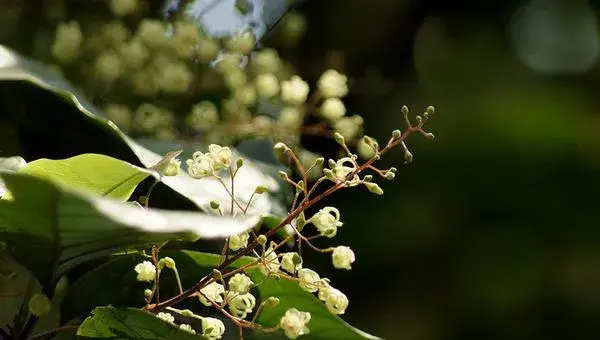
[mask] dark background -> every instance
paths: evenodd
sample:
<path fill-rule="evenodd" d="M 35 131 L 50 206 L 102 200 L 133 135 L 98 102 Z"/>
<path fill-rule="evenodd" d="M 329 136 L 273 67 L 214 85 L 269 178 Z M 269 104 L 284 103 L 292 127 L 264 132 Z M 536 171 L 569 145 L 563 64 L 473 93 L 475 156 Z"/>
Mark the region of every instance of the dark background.
<path fill-rule="evenodd" d="M 433 143 L 417 136 L 408 141 L 416 158 L 413 164 L 400 167 L 396 181 L 381 183 L 386 195 L 377 197 L 360 190 L 348 191 L 333 198 L 345 224 L 336 240 L 354 247 L 358 258 L 352 272 L 320 269 L 350 297 L 351 304 L 344 318 L 357 327 L 389 339 L 421 340 L 445 339 L 597 339 L 600 335 L 600 216 L 598 209 L 600 162 L 600 118 L 598 110 L 598 3 L 580 0 L 492 1 L 308 0 L 297 9 L 307 15 L 308 30 L 299 47 L 286 53 L 294 57 L 303 77 L 314 80 L 327 67 L 341 68 L 355 80 L 348 102 L 349 112 L 364 116 L 366 133 L 383 141 L 395 126 L 401 127 L 400 106 L 407 105 L 419 113 L 428 105 L 436 105 L 437 113 L 428 125 L 437 138 Z M 402 164 L 402 153 L 396 150 L 381 161 L 387 166 Z M 318 150 L 320 145 L 312 140 L 308 147 Z M 327 260 L 315 255 L 312 263 Z"/>

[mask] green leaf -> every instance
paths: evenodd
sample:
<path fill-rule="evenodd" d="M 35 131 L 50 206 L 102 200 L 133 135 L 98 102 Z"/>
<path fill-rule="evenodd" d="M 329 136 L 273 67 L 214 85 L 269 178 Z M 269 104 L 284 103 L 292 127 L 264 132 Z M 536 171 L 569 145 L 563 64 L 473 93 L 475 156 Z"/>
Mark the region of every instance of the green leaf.
<path fill-rule="evenodd" d="M 61 316 L 64 320 L 81 316 L 90 312 L 96 305 L 135 306 L 142 307 L 144 303 L 142 293 L 144 285 L 136 281 L 133 266 L 143 259 L 138 255 L 123 255 L 89 272 L 73 284 L 65 296 L 61 310 Z M 371 339 L 380 339 L 353 327 L 337 316 L 330 313 L 319 299 L 313 295 L 301 289 L 296 283 L 285 280 L 266 279 L 258 270 L 252 270 L 248 273 L 255 282 L 261 282 L 257 289 L 259 297 L 263 299 L 273 296 L 280 298 L 280 304 L 275 307 L 265 308 L 258 319 L 260 323 L 269 326 L 276 326 L 287 309 L 292 307 L 311 313 L 310 330 L 310 339 L 336 340 Z M 160 255 L 172 257 L 176 262 L 184 287 L 189 287 L 211 272 L 213 268 L 219 264 L 220 259 L 219 255 L 191 251 L 163 251 Z M 161 280 L 161 296 L 173 296 L 176 292 L 176 287 L 171 277 L 167 273 Z M 233 264 L 232 268 L 237 268 L 253 260 L 250 258 L 243 258 Z M 268 339 L 274 336 L 256 332 L 252 338 Z M 196 311 L 202 307 L 198 304 L 185 307 Z M 104 282 L 115 282 L 109 286 Z"/>
<path fill-rule="evenodd" d="M 84 154 L 70 158 L 61 160 L 39 159 L 28 164 L 20 169 L 19 173 L 46 179 L 67 187 L 81 189 L 106 197 L 125 201 L 130 197 L 137 185 L 154 172 L 108 156 L 96 154 Z"/>
<path fill-rule="evenodd" d="M 77 331 L 77 335 L 88 338 L 101 339 L 160 340 L 185 340 L 200 339 L 204 337 L 198 335 L 194 335 L 188 332 L 184 331 L 173 325 L 159 319 L 154 315 L 148 312 L 137 309 L 130 308 L 98 307 L 93 311 L 91 316 L 84 320 Z"/>
<path fill-rule="evenodd" d="M 12 50 L 0 45 L 0 83 L 11 83 L 0 90 L 0 94 L 12 98 L 28 95 L 36 90 L 35 95 L 45 94 L 43 102 L 28 102 L 25 98 L 13 109 L 25 112 L 14 117 L 19 123 L 19 129 L 29 128 L 25 130 L 33 136 L 22 137 L 21 144 L 25 144 L 28 150 L 38 150 L 36 154 L 59 154 L 59 159 L 86 153 L 95 153 L 108 155 L 147 168 L 154 166 L 162 160 L 163 156 L 141 145 L 120 131 L 115 124 L 103 117 L 103 113 L 76 90 L 56 69 L 21 56 Z M 184 170 L 176 176 L 163 178 L 162 183 L 177 193 L 178 198 L 206 210 L 209 202 L 217 197 L 228 197 L 226 192 L 219 184 L 209 180 L 197 180 L 190 177 Z M 260 168 L 247 161 L 244 166 L 243 184 L 236 189 L 240 204 L 245 204 L 256 186 L 265 185 L 275 192 L 281 189 L 274 177 L 263 174 Z M 256 212 L 278 213 L 284 210 L 280 202 L 268 194 L 263 194 L 265 204 L 260 205 Z M 48 102 L 54 104 L 53 97 L 59 102 L 70 104 L 62 106 L 53 105 L 53 114 L 49 115 L 47 111 Z M 68 124 L 71 130 L 67 133 L 56 135 Z M 160 153 L 164 154 L 182 148 L 172 148 Z M 51 139 L 51 143 L 40 143 L 39 140 Z M 162 190 L 158 186 L 155 195 Z"/>
<path fill-rule="evenodd" d="M 4 173 L 0 175 L 14 197 L 10 200 L 0 200 L 0 239 L 8 244 L 7 250 L 34 274 L 45 287 L 52 287 L 52 283 L 66 271 L 76 265 L 96 257 L 109 255 L 117 251 L 167 240 L 187 238 L 218 238 L 240 233 L 258 223 L 258 218 L 234 219 L 229 217 L 211 216 L 202 213 L 141 208 L 93 195 L 72 191 L 42 179 L 24 175 Z"/>

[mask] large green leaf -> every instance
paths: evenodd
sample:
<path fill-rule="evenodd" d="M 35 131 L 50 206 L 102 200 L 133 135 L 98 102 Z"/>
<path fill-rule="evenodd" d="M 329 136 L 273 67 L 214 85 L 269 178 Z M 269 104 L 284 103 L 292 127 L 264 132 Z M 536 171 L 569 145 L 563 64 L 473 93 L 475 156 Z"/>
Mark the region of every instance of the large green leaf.
<path fill-rule="evenodd" d="M 159 162 L 164 157 L 136 142 L 119 130 L 115 124 L 104 118 L 102 112 L 77 91 L 56 69 L 23 57 L 10 49 L 0 45 L 0 83 L 8 83 L 12 85 L 0 88 L 0 98 L 4 96 L 13 100 L 23 100 L 13 109 L 18 112 L 12 120 L 16 120 L 20 130 L 24 131 L 19 136 L 22 143 L 27 145 L 27 150 L 44 150 L 35 154 L 43 154 L 45 158 L 51 151 L 58 156 L 53 158 L 65 158 L 84 153 L 95 153 L 104 154 L 148 168 Z M 179 198 L 205 209 L 211 200 L 227 197 L 225 190 L 220 186 L 209 180 L 197 180 L 190 177 L 186 172 L 182 171 L 177 176 L 165 178 L 162 183 L 179 194 Z M 279 185 L 272 177 L 264 174 L 252 161 L 246 160 L 243 171 L 250 174 L 244 177 L 243 185 L 236 190 L 240 204 L 245 204 L 256 186 L 264 185 L 275 191 L 279 190 Z M 279 212 L 283 210 L 281 203 L 267 193 L 261 199 L 267 202 L 258 212 Z M 50 115 L 47 111 L 48 101 L 55 103 L 53 99 L 59 102 L 72 104 L 55 107 Z M 38 96 L 45 93 L 44 100 L 29 101 L 22 97 L 32 93 Z M 65 125 L 78 127 L 63 132 Z M 38 139 L 51 141 L 47 143 L 39 143 Z"/>
<path fill-rule="evenodd" d="M 142 292 L 145 287 L 135 280 L 134 264 L 144 259 L 138 255 L 118 256 L 120 257 L 89 272 L 71 287 L 64 298 L 61 308 L 61 318 L 65 320 L 82 316 L 88 313 L 97 305 L 131 306 L 142 307 L 144 303 Z M 331 314 L 315 296 L 302 290 L 296 283 L 284 280 L 265 279 L 259 271 L 253 270 L 249 274 L 255 282 L 262 282 L 258 287 L 258 294 L 262 299 L 272 296 L 278 297 L 281 301 L 279 305 L 273 308 L 265 308 L 258 319 L 260 323 L 270 326 L 276 325 L 287 309 L 293 307 L 303 311 L 310 312 L 312 316 L 309 326 L 310 330 L 310 339 L 346 340 L 359 339 L 378 339 L 351 326 L 337 316 Z M 160 255 L 172 257 L 177 262 L 183 285 L 189 287 L 211 271 L 219 262 L 220 256 L 211 254 L 189 251 L 164 251 Z M 161 282 L 161 290 L 164 296 L 176 293 L 174 284 L 169 276 L 165 275 Z M 271 335 L 256 333 L 251 338 L 269 339 L 278 338 L 278 335 Z M 242 258 L 231 267 L 236 268 L 249 262 L 251 258 Z M 201 305 L 185 305 L 200 313 Z"/>
<path fill-rule="evenodd" d="M 173 325 L 159 319 L 153 314 L 137 309 L 130 308 L 98 307 L 92 313 L 80 326 L 77 332 L 77 335 L 88 338 L 97 339 L 117 339 L 140 340 L 183 340 L 202 339 L 203 337 L 199 335 L 194 335 L 188 332 L 184 331 Z"/>
<path fill-rule="evenodd" d="M 0 200 L 0 239 L 8 244 L 8 250 L 24 265 L 35 274 L 40 281 L 48 287 L 63 273 L 74 266 L 95 257 L 106 255 L 134 246 L 179 238 L 217 238 L 239 233 L 253 226 L 258 222 L 258 218 L 233 219 L 228 217 L 212 216 L 201 213 L 181 211 L 168 211 L 156 209 L 146 209 L 93 195 L 72 191 L 42 179 L 23 175 L 5 173 L 0 175 L 13 197 L 9 200 Z"/>
<path fill-rule="evenodd" d="M 84 154 L 70 158 L 61 160 L 39 159 L 29 163 L 19 170 L 19 174 L 25 174 L 47 179 L 67 187 L 86 190 L 99 195 L 124 201 L 129 198 L 139 183 L 152 174 L 151 170 L 145 169 L 108 156 L 96 154 Z"/>

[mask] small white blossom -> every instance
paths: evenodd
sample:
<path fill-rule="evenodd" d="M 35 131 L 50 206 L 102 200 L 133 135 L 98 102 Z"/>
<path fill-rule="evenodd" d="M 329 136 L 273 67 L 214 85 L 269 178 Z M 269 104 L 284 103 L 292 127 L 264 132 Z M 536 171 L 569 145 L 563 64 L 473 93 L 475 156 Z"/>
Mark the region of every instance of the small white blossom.
<path fill-rule="evenodd" d="M 335 166 L 331 170 L 331 174 L 333 175 L 330 179 L 335 182 L 338 183 L 346 182 L 349 186 L 354 186 L 359 184 L 360 180 L 357 174 L 354 175 L 352 179 L 348 180 L 347 176 L 356 171 L 356 165 L 350 157 L 344 157 L 335 162 Z"/>
<path fill-rule="evenodd" d="M 180 94 L 186 92 L 193 79 L 193 75 L 189 68 L 186 64 L 179 62 L 171 62 L 161 69 L 158 75 L 158 82 L 161 89 L 166 93 Z"/>
<path fill-rule="evenodd" d="M 174 158 L 170 160 L 164 173 L 164 176 L 174 176 L 178 175 L 180 170 L 181 162 L 178 158 Z"/>
<path fill-rule="evenodd" d="M 254 81 L 254 84 L 256 88 L 257 93 L 260 97 L 267 98 L 271 98 L 279 93 L 279 80 L 275 75 L 268 73 L 258 75 Z"/>
<path fill-rule="evenodd" d="M 328 285 L 323 294 L 323 296 L 325 299 L 325 304 L 327 308 L 331 313 L 336 314 L 344 314 L 347 307 L 349 303 L 348 299 L 345 294 L 338 290 Z"/>
<path fill-rule="evenodd" d="M 113 50 L 109 50 L 100 54 L 96 59 L 94 63 L 94 71 L 96 75 L 99 79 L 108 83 L 112 83 L 116 80 L 123 74 L 124 70 L 120 57 Z"/>
<path fill-rule="evenodd" d="M 241 294 L 248 293 L 250 289 L 255 283 L 246 275 L 242 273 L 237 273 L 229 279 L 229 289 L 234 292 Z"/>
<path fill-rule="evenodd" d="M 264 73 L 271 73 L 275 74 L 281 67 L 282 63 L 276 50 L 268 48 L 255 53 L 252 57 L 251 62 L 251 66 L 254 72 L 261 74 Z"/>
<path fill-rule="evenodd" d="M 344 97 L 348 93 L 347 80 L 346 76 L 333 69 L 330 69 L 323 73 L 318 82 L 318 88 L 321 93 L 325 98 L 336 97 Z"/>
<path fill-rule="evenodd" d="M 361 138 L 357 145 L 357 151 L 359 156 L 363 159 L 369 159 L 375 156 L 375 150 L 369 145 L 366 143 L 364 138 Z"/>
<path fill-rule="evenodd" d="M 292 274 L 295 274 L 298 270 L 302 268 L 302 259 L 298 253 L 296 252 L 290 252 L 282 254 L 281 263 L 281 268 L 288 272 Z"/>
<path fill-rule="evenodd" d="M 304 290 L 311 293 L 316 292 L 321 284 L 321 279 L 318 273 L 310 269 L 303 268 L 298 270 L 299 286 Z"/>
<path fill-rule="evenodd" d="M 302 312 L 294 308 L 289 308 L 286 312 L 280 321 L 280 326 L 284 331 L 286 336 L 291 339 L 295 339 L 302 335 L 309 334 L 309 330 L 307 326 L 311 318 L 310 313 L 306 312 Z"/>
<path fill-rule="evenodd" d="M 356 137 L 361 131 L 361 129 L 363 124 L 363 120 L 359 115 L 355 115 L 350 117 L 343 117 L 339 119 L 335 122 L 333 127 L 335 131 L 341 134 L 346 139 L 350 140 Z"/>
<path fill-rule="evenodd" d="M 303 104 L 306 100 L 309 92 L 309 87 L 307 83 L 298 76 L 294 74 L 290 80 L 284 81 L 281 84 L 281 99 L 285 102 L 294 105 L 299 105 Z"/>
<path fill-rule="evenodd" d="M 308 223 L 312 223 L 318 230 L 322 235 L 327 237 L 332 238 L 337 234 L 337 228 L 342 226 L 344 224 L 340 220 L 340 215 L 339 210 L 333 207 L 326 207 L 321 209 L 306 222 Z"/>
<path fill-rule="evenodd" d="M 336 98 L 327 98 L 322 104 L 320 108 L 320 112 L 322 116 L 326 119 L 330 121 L 335 121 L 343 117 L 346 113 L 346 108 L 344 104 L 340 99 Z"/>
<path fill-rule="evenodd" d="M 217 123 L 219 119 L 217 107 L 213 103 L 209 101 L 202 101 L 192 107 L 192 111 L 186 118 L 186 124 L 190 127 L 197 130 L 208 127 L 212 126 Z"/>
<path fill-rule="evenodd" d="M 355 260 L 355 255 L 351 248 L 346 246 L 339 246 L 333 249 L 332 256 L 332 261 L 335 268 L 341 269 L 345 269 L 349 270 L 351 269 L 351 265 Z"/>
<path fill-rule="evenodd" d="M 251 293 L 239 294 L 234 292 L 228 291 L 226 295 L 227 304 L 229 309 L 234 315 L 241 318 L 245 318 L 248 314 L 252 312 L 253 308 L 255 307 L 256 301 L 255 297 Z"/>
<path fill-rule="evenodd" d="M 273 249 L 275 245 L 273 242 L 265 252 L 264 258 L 259 265 L 259 269 L 263 275 L 267 276 L 271 273 L 276 273 L 279 269 L 280 265 L 278 257 L 276 253 Z"/>
<path fill-rule="evenodd" d="M 54 58 L 63 63 L 69 62 L 76 57 L 84 39 L 80 26 L 76 21 L 72 21 L 68 23 L 60 23 L 56 30 L 54 41 L 51 48 L 51 52 Z"/>
<path fill-rule="evenodd" d="M 286 107 L 282 109 L 278 118 L 278 122 L 284 127 L 290 129 L 298 129 L 301 123 L 302 123 L 301 118 L 301 114 L 298 108 L 292 107 Z"/>
<path fill-rule="evenodd" d="M 174 317 L 170 313 L 158 312 L 160 313 L 156 314 L 157 317 L 162 320 L 172 324 L 174 323 Z"/>
<path fill-rule="evenodd" d="M 216 282 L 212 282 L 200 290 L 200 294 L 198 296 L 199 300 L 203 305 L 207 306 L 211 306 L 212 304 L 211 302 L 219 303 L 223 303 L 223 298 L 221 295 L 225 293 L 225 290 L 223 285 Z"/>
<path fill-rule="evenodd" d="M 150 282 L 154 280 L 156 276 L 156 268 L 153 263 L 152 263 L 148 261 L 144 261 L 134 266 L 134 270 L 138 273 L 137 278 L 138 281 Z"/>
<path fill-rule="evenodd" d="M 212 176 L 214 173 L 214 161 L 212 157 L 208 154 L 204 154 L 201 152 L 195 152 L 193 155 L 193 159 L 188 159 L 186 162 L 188 166 L 188 172 L 192 177 L 196 178 L 200 178 Z"/>
<path fill-rule="evenodd" d="M 222 321 L 218 319 L 209 317 L 202 317 L 202 335 L 206 337 L 211 340 L 217 339 L 221 339 L 225 331 L 225 327 Z"/>
<path fill-rule="evenodd" d="M 214 162 L 214 167 L 217 171 L 230 165 L 232 160 L 232 153 L 229 147 L 223 147 L 219 145 L 215 144 L 211 144 L 208 148 L 210 156 L 211 156 Z"/>
<path fill-rule="evenodd" d="M 196 334 L 196 331 L 188 324 L 180 324 L 179 327 L 180 329 L 190 333 L 192 334 Z"/>
<path fill-rule="evenodd" d="M 229 239 L 229 249 L 233 251 L 236 251 L 247 247 L 249 238 L 249 234 L 246 232 L 247 233 L 243 233 L 236 235 L 230 236 Z"/>

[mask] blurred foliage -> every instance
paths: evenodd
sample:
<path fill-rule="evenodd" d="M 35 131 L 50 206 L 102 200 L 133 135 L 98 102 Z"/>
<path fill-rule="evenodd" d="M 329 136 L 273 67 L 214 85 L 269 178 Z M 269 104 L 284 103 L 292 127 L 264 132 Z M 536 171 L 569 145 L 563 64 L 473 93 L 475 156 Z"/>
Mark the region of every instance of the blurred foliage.
<path fill-rule="evenodd" d="M 390 127 L 401 125 L 400 105 L 414 107 L 437 106 L 439 115 L 430 128 L 436 132 L 437 143 L 414 142 L 415 163 L 399 170 L 396 182 L 385 183 L 386 198 L 369 197 L 358 191 L 334 198 L 346 227 L 339 236 L 340 244 L 353 244 L 358 258 L 352 273 L 323 272 L 353 299 L 345 318 L 355 326 L 389 339 L 423 340 L 444 339 L 597 339 L 600 332 L 600 217 L 596 209 L 600 187 L 600 117 L 598 111 L 598 32 L 597 21 L 600 1 L 572 0 L 449 1 L 441 0 L 309 0 L 297 8 L 308 20 L 306 35 L 297 47 L 286 46 L 275 31 L 263 43 L 278 48 L 306 80 L 315 80 L 327 66 L 340 69 L 350 76 L 353 84 L 347 103 L 349 113 L 360 113 L 365 119 L 365 131 L 375 137 L 388 136 Z M 1 4 L 0 40 L 16 28 L 11 22 L 18 0 Z M 321 138 L 304 138 L 303 145 L 313 151 L 330 152 L 331 148 Z M 524 59 L 518 38 L 533 39 L 524 41 L 534 59 Z M 384 160 L 389 165 L 403 161 L 399 151 Z M 316 256 L 304 259 L 316 267 L 323 258 Z M 534 23 L 543 22 L 544 31 Z"/>

